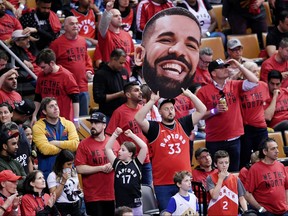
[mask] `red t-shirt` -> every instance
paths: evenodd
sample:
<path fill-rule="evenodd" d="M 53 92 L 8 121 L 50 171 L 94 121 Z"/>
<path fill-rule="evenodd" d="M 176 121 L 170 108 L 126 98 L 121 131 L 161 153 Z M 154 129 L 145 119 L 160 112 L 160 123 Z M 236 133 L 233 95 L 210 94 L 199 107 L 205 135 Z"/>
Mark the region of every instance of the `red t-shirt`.
<path fill-rule="evenodd" d="M 285 61 L 280 63 L 275 60 L 275 55 L 278 55 L 276 54 L 273 55 L 262 63 L 261 67 L 260 80 L 265 82 L 268 83 L 268 75 L 271 70 L 277 70 L 282 73 L 283 72 L 287 72 L 288 68 L 288 61 Z M 288 78 L 284 79 L 283 80 L 281 86 L 281 87 L 285 88 L 288 87 Z"/>
<path fill-rule="evenodd" d="M 242 87 L 243 81 L 227 81 L 224 87 L 223 92 L 225 93 L 226 101 L 228 106 L 228 110 L 226 112 L 217 114 L 205 120 L 206 126 L 206 140 L 211 142 L 227 140 L 244 134 L 243 123 L 240 106 L 240 96 L 239 96 L 242 91 Z M 219 90 L 212 84 L 207 85 L 200 88 L 197 94 L 198 98 L 205 104 L 208 110 L 215 108 L 218 103 L 221 96 Z M 221 126 L 218 125 L 221 123 Z"/>
<path fill-rule="evenodd" d="M 249 170 L 245 187 L 247 191 L 251 193 L 260 205 L 262 206 L 268 211 L 274 214 L 281 215 L 288 211 L 288 206 L 286 200 L 286 192 L 284 191 L 288 189 L 288 177 L 284 165 L 277 161 L 272 164 L 265 164 L 261 161 L 254 163 Z"/>
<path fill-rule="evenodd" d="M 137 122 L 135 121 L 134 117 L 139 110 L 141 109 L 142 105 L 137 104 L 139 105 L 135 109 L 128 107 L 127 104 L 123 104 L 114 111 L 112 115 L 107 128 L 106 129 L 106 133 L 112 135 L 116 128 L 119 127 L 124 131 L 128 129 L 129 129 L 146 143 L 148 143 L 147 139 L 143 134 L 141 129 Z M 120 144 L 120 145 L 125 141 L 129 141 L 134 142 L 132 139 L 126 136 L 123 133 L 119 135 L 117 139 Z M 147 154 L 144 163 L 149 163 L 150 161 L 149 157 L 149 153 L 147 151 Z M 136 143 L 137 150 L 137 154 L 139 153 L 140 149 L 138 145 Z"/>
<path fill-rule="evenodd" d="M 109 173 L 99 172 L 95 173 L 86 175 L 82 174 L 83 190 L 85 195 L 84 198 L 86 202 L 105 201 L 111 201 L 115 199 L 114 192 L 114 171 Z M 107 135 L 105 135 L 105 140 L 101 142 L 97 141 L 93 138 L 91 136 L 81 141 L 76 152 L 75 162 L 75 166 L 83 165 L 96 166 L 101 166 L 109 163 L 109 161 L 105 154 L 105 146 L 110 137 Z M 118 141 L 116 141 L 113 146 L 113 150 L 116 156 L 120 148 Z"/>
<path fill-rule="evenodd" d="M 239 176 L 238 176 L 241 181 L 243 184 L 246 190 L 248 189 L 245 187 L 248 173 L 249 170 L 245 167 L 243 167 L 239 172 Z"/>
<path fill-rule="evenodd" d="M 274 114 L 270 122 L 268 122 L 268 126 L 273 128 L 274 126 L 284 120 L 288 120 L 288 89 L 284 88 L 280 88 L 280 93 L 277 98 L 276 102 L 276 106 Z M 265 105 L 264 108 L 265 109 L 269 106 L 272 100 L 272 96 L 269 96 L 271 97 L 267 100 Z"/>
<path fill-rule="evenodd" d="M 156 139 L 150 143 L 152 163 L 153 185 L 169 185 L 174 184 L 173 179 L 174 173 L 180 171 L 185 170 L 191 172 L 191 168 L 189 152 L 189 138 L 186 134 L 180 123 L 175 119 L 175 125 L 174 129 L 169 129 L 159 122 L 159 130 L 158 135 Z"/>
<path fill-rule="evenodd" d="M 123 30 L 121 30 L 118 34 L 108 30 L 104 39 L 99 32 L 98 34 L 99 50 L 101 53 L 102 61 L 105 62 L 109 62 L 111 53 L 114 49 L 119 48 L 123 49 L 126 53 L 127 55 L 126 60 L 125 67 L 129 74 L 131 74 L 131 67 L 130 60 L 131 62 L 131 57 L 134 56 L 134 45 L 131 37 L 129 33 Z"/>
<path fill-rule="evenodd" d="M 136 22 L 137 28 L 139 31 L 143 31 L 144 28 L 149 19 L 154 15 L 159 12 L 165 9 L 169 8 L 174 7 L 173 3 L 169 0 L 162 4 L 157 3 L 151 0 L 142 0 L 144 1 L 140 1 L 137 8 L 136 18 Z"/>
<path fill-rule="evenodd" d="M 189 111 L 190 111 L 194 108 L 194 104 L 192 103 L 191 99 L 181 94 L 175 98 L 175 106 L 174 104 L 175 110 L 175 118 L 179 119 L 180 118 L 186 116 L 190 114 Z"/>
<path fill-rule="evenodd" d="M 7 92 L 2 89 L 0 89 L 0 104 L 4 102 L 6 102 L 10 104 L 13 108 L 15 108 L 14 103 L 17 103 L 22 101 L 22 97 L 21 96 L 17 91 Z"/>
<path fill-rule="evenodd" d="M 266 83 L 260 81 L 256 87 L 248 91 L 243 91 L 240 93 L 241 105 L 241 110 L 243 118 L 243 121 L 244 125 L 248 125 L 253 126 L 259 128 L 265 128 L 267 127 L 264 114 L 264 109 L 263 105 L 265 101 L 269 99 L 269 91 Z"/>
<path fill-rule="evenodd" d="M 21 206 L 21 215 L 23 215 L 36 216 L 37 212 L 43 210 L 46 205 L 48 204 L 48 200 L 50 199 L 50 195 L 49 194 L 45 194 L 41 197 L 37 197 L 31 194 L 26 194 L 22 197 Z"/>
<path fill-rule="evenodd" d="M 42 98 L 49 97 L 55 97 L 57 100 L 60 111 L 60 115 L 71 121 L 73 121 L 74 113 L 71 99 L 68 94 L 75 94 L 79 93 L 79 89 L 74 77 L 72 73 L 71 73 L 66 69 L 61 66 L 60 65 L 59 71 L 55 73 L 51 73 L 47 75 L 46 76 L 43 72 L 39 74 L 36 86 L 35 93 L 40 94 Z"/>
<path fill-rule="evenodd" d="M 77 16 L 78 23 L 79 21 L 79 30 L 80 28 L 79 35 L 80 35 L 84 37 L 90 38 L 94 39 L 95 37 L 95 30 L 96 26 L 95 15 L 92 9 L 89 9 L 88 13 L 85 16 L 83 13 L 79 13 L 77 10 L 73 9 L 71 11 L 76 18 Z"/>
<path fill-rule="evenodd" d="M 11 38 L 13 31 L 17 30 L 22 29 L 22 26 L 18 19 L 10 15 L 6 14 L 4 16 L 0 18 L 0 40 L 4 40 L 11 39 Z"/>
<path fill-rule="evenodd" d="M 216 200 L 211 199 L 208 208 L 208 215 L 218 216 L 221 215 L 225 215 L 229 216 L 234 215 L 234 216 L 238 215 L 238 188 L 237 177 L 231 174 L 223 181 L 220 191 L 218 199 Z M 213 182 L 216 186 L 218 179 L 218 173 L 215 173 L 211 175 L 211 177 Z"/>
<path fill-rule="evenodd" d="M 93 72 L 92 62 L 87 52 L 87 47 L 85 39 L 79 35 L 76 40 L 70 40 L 65 37 L 65 35 L 62 35 L 51 43 L 50 48 L 56 53 L 57 64 L 61 65 L 73 74 L 78 85 L 80 92 L 88 92 L 88 83 L 86 75 L 86 71 L 90 71 Z"/>
<path fill-rule="evenodd" d="M 196 69 L 195 76 L 193 81 L 194 83 L 198 83 L 202 86 L 209 84 L 213 83 L 212 82 L 212 80 L 210 74 L 208 70 L 203 70 L 198 67 Z"/>

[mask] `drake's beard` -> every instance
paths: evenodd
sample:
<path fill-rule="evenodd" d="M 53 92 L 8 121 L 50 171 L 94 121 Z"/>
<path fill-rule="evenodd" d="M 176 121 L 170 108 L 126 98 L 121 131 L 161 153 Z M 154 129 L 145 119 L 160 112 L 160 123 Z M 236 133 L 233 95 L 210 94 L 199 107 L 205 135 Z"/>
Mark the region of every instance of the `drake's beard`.
<path fill-rule="evenodd" d="M 189 73 L 184 77 L 182 81 L 176 80 L 170 77 L 167 77 L 162 75 L 160 76 L 157 72 L 156 67 L 158 63 L 164 60 L 174 59 L 178 58 L 173 54 L 170 55 L 162 58 L 155 61 L 154 66 L 154 67 L 151 66 L 148 61 L 146 55 L 144 58 L 143 66 L 142 71 L 145 81 L 154 93 L 158 93 L 156 92 L 159 91 L 160 97 L 167 98 L 173 98 L 177 96 L 182 93 L 181 87 L 185 89 L 189 87 L 193 84 L 193 80 L 195 75 L 195 71 L 192 72 L 193 68 L 191 64 L 187 63 L 186 59 L 184 62 L 182 57 L 180 61 L 186 64 L 187 68 L 189 69 Z"/>

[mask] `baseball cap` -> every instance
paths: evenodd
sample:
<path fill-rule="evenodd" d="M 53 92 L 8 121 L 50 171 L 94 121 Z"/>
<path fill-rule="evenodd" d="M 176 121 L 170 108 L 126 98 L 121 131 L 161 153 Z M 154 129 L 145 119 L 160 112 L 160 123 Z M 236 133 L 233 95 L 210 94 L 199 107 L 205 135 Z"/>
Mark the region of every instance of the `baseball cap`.
<path fill-rule="evenodd" d="M 21 177 L 23 176 L 18 176 L 14 174 L 11 170 L 4 170 L 0 172 L 0 182 L 7 181 L 16 181 L 23 178 Z"/>
<path fill-rule="evenodd" d="M 23 34 L 23 30 L 15 30 L 12 34 L 12 40 L 14 40 L 14 41 L 18 39 L 19 38 L 25 38 L 30 36 L 30 34 L 29 33 Z"/>
<path fill-rule="evenodd" d="M 18 136 L 19 136 L 19 129 L 17 124 L 13 122 L 9 122 L 4 124 L 3 123 L 0 133 L 0 142 L 1 142 L 0 144 L 2 144 L 6 143 L 9 139 L 14 138 Z"/>
<path fill-rule="evenodd" d="M 171 102 L 169 103 L 172 103 L 174 105 L 175 104 L 175 100 L 173 99 L 160 98 L 158 101 L 158 109 L 160 109 L 163 104 Z"/>
<path fill-rule="evenodd" d="M 86 119 L 87 121 L 94 122 L 99 122 L 106 123 L 106 117 L 103 113 L 99 112 L 92 112 L 90 116 L 90 119 Z"/>
<path fill-rule="evenodd" d="M 243 47 L 241 43 L 238 39 L 234 38 L 236 39 L 232 39 L 228 40 L 227 44 L 227 48 L 229 49 L 233 49 L 240 46 Z"/>
<path fill-rule="evenodd" d="M 28 99 L 25 99 L 21 101 L 18 103 L 13 104 L 15 105 L 15 109 L 14 109 L 17 113 L 29 115 L 32 115 L 35 110 L 35 105 L 33 101 Z"/>
<path fill-rule="evenodd" d="M 209 152 L 207 148 L 201 147 L 197 149 L 195 153 L 195 157 L 196 159 L 200 156 L 202 152 Z"/>
<path fill-rule="evenodd" d="M 220 59 L 217 59 L 211 62 L 208 66 L 208 70 L 210 73 L 216 69 L 227 67 L 229 66 L 229 64 L 225 64 L 223 60 L 219 58 Z"/>

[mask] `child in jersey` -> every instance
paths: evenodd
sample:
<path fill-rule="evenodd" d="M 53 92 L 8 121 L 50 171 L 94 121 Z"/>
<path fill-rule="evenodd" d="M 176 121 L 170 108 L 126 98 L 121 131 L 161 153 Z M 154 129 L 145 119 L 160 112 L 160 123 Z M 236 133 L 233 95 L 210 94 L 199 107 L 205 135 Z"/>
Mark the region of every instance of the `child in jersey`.
<path fill-rule="evenodd" d="M 211 197 L 208 207 L 208 215 L 211 216 L 227 215 L 232 216 L 238 216 L 238 203 L 240 203 L 243 211 L 247 211 L 247 203 L 244 197 L 245 189 L 242 183 L 238 177 L 228 172 L 230 162 L 229 153 L 223 150 L 218 150 L 214 155 L 214 161 L 215 165 L 218 169 L 218 174 L 217 172 L 213 174 L 208 176 L 206 180 L 207 185 L 207 189 Z"/>
<path fill-rule="evenodd" d="M 198 214 L 198 210 L 197 197 L 192 193 L 188 191 L 191 191 L 191 184 L 192 176 L 190 172 L 186 171 L 179 171 L 181 172 L 176 172 L 173 179 L 175 184 L 179 188 L 179 192 L 177 194 L 170 198 L 168 205 L 164 213 L 164 216 L 168 216 L 172 215 L 179 216 L 185 215 L 189 216 L 200 215 Z"/>
<path fill-rule="evenodd" d="M 125 206 L 132 208 L 133 215 L 143 215 L 142 205 L 141 198 L 142 197 L 141 190 L 141 180 L 142 176 L 141 173 L 142 165 L 145 159 L 148 149 L 146 143 L 143 141 L 129 129 L 124 132 L 125 135 L 135 141 L 135 143 L 141 148 L 136 158 L 135 156 L 136 152 L 136 145 L 132 142 L 123 142 L 118 153 L 118 159 L 114 154 L 112 148 L 114 143 L 119 135 L 123 132 L 121 128 L 117 127 L 108 141 L 105 147 L 106 153 L 108 159 L 112 165 L 115 171 L 114 182 L 115 197 L 116 203 L 116 207 Z"/>

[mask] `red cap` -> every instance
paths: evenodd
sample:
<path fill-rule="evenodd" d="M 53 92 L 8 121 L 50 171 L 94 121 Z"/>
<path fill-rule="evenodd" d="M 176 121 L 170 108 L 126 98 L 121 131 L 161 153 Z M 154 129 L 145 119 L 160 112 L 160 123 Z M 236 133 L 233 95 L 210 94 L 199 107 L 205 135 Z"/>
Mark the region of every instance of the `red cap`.
<path fill-rule="evenodd" d="M 0 172 L 0 182 L 9 181 L 16 181 L 23 178 L 21 177 L 23 176 L 18 176 L 14 174 L 11 170 L 4 170 Z"/>

